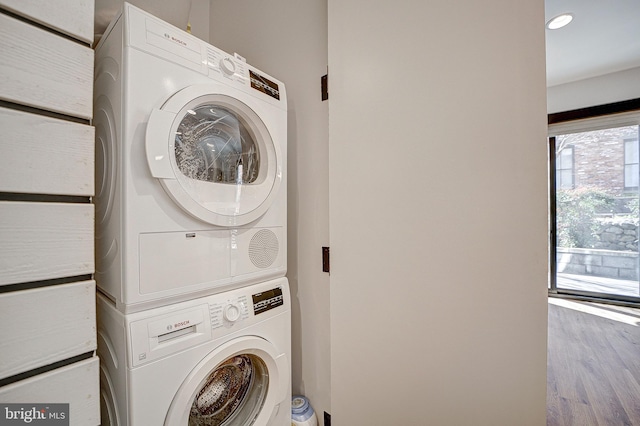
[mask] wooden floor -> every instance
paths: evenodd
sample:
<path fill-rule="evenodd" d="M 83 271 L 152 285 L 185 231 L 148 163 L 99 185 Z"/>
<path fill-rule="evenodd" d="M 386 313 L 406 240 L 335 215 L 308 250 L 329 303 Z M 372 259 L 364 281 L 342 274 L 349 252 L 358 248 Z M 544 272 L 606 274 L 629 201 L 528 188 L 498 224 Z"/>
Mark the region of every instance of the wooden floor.
<path fill-rule="evenodd" d="M 583 426 L 598 425 L 640 425 L 640 310 L 608 305 L 549 298 L 548 372 L 547 397 L 547 425 Z"/>

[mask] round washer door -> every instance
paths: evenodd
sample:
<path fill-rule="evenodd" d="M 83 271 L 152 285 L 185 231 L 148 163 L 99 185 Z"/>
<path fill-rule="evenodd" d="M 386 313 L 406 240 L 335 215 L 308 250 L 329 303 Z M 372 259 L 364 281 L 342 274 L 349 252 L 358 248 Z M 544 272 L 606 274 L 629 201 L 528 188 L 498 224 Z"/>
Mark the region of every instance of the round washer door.
<path fill-rule="evenodd" d="M 290 376 L 288 369 L 288 360 L 285 355 L 279 354 L 271 344 L 265 340 L 254 336 L 246 336 L 226 343 L 207 355 L 191 372 L 180 387 L 171 404 L 165 420 L 165 426 L 186 425 L 192 426 L 267 425 L 275 407 L 286 398 Z"/>
<path fill-rule="evenodd" d="M 175 94 L 160 108 L 152 111 L 146 130 L 146 154 L 151 174 L 160 181 L 168 194 L 180 207 L 193 216 L 208 223 L 220 226 L 240 226 L 254 221 L 268 210 L 278 192 L 282 179 L 282 165 L 279 142 L 275 141 L 262 119 L 250 105 L 258 101 L 241 92 L 233 91 L 222 85 L 198 85 L 185 88 Z"/>

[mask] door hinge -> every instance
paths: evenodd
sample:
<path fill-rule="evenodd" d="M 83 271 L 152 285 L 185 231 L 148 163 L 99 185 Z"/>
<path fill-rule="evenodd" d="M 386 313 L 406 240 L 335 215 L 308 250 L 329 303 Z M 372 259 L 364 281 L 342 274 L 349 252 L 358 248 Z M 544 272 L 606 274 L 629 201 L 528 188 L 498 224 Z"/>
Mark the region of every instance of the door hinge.
<path fill-rule="evenodd" d="M 321 91 L 322 101 L 328 100 L 328 74 L 327 74 L 321 77 Z"/>
<path fill-rule="evenodd" d="M 322 268 L 323 272 L 325 272 L 329 273 L 330 271 L 330 248 L 328 247 L 322 247 Z"/>

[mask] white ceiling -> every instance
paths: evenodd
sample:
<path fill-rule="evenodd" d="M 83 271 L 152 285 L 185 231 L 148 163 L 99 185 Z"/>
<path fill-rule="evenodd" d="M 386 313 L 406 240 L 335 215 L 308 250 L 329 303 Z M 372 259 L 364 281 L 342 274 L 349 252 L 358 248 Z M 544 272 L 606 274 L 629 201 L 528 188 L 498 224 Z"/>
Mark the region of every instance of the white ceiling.
<path fill-rule="evenodd" d="M 546 30 L 547 87 L 633 68 L 640 67 L 640 0 L 545 0 L 545 22 L 557 15 L 568 12 L 574 15 L 573 21 L 566 27 L 556 30 Z"/>

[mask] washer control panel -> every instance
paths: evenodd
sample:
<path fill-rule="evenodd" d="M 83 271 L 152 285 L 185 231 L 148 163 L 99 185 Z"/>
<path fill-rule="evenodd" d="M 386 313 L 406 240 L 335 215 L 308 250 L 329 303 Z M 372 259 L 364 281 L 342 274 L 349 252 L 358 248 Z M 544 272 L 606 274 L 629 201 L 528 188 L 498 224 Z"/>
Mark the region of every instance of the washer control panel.
<path fill-rule="evenodd" d="M 130 315 L 129 330 L 131 338 L 131 344 L 130 365 L 134 367 L 147 363 L 179 351 L 202 343 L 211 339 L 211 327 L 207 320 L 207 304 L 202 304 L 185 309 L 169 309 L 163 314 L 152 317 L 145 317 L 146 311 Z"/>
<path fill-rule="evenodd" d="M 279 315 L 290 315 L 290 297 L 286 277 L 193 300 L 133 313 L 123 317 L 131 346 L 128 358 L 130 367 L 137 367 L 206 342 L 230 335 L 237 335 L 240 330 L 247 328 Z M 117 310 L 99 297 L 99 304 L 109 306 L 109 310 Z"/>
<path fill-rule="evenodd" d="M 225 300 L 218 300 L 209 303 L 209 308 L 212 328 L 215 329 L 222 327 L 229 328 L 235 324 L 246 320 L 249 316 L 248 300 L 246 295 L 243 294 L 235 297 L 230 297 Z"/>
<path fill-rule="evenodd" d="M 271 289 L 258 293 L 253 294 L 252 297 L 254 314 L 258 315 L 265 312 L 283 305 L 284 301 L 282 289 L 281 287 L 276 287 Z"/>

